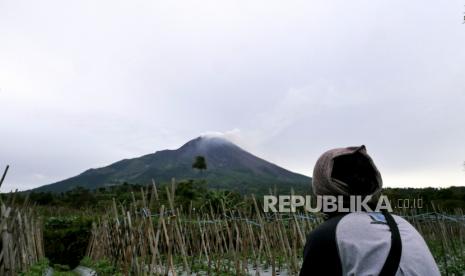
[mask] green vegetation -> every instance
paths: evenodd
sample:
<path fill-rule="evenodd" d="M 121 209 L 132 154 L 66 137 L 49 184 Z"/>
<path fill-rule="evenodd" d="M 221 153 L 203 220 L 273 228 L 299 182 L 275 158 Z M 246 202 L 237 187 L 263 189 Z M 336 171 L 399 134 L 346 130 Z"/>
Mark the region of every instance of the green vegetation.
<path fill-rule="evenodd" d="M 19 276 L 40 276 L 44 275 L 44 274 L 49 267 L 49 263 L 48 259 L 43 259 L 41 260 L 29 268 L 29 270 L 21 273 L 20 272 Z"/>
<path fill-rule="evenodd" d="M 263 213 L 258 206 L 262 205 L 261 196 L 253 197 L 214 184 L 215 189 L 206 177 L 207 162 L 204 156 L 196 156 L 191 167 L 201 172 L 196 177 L 176 182 L 146 185 L 124 183 L 120 185 L 101 187 L 91 190 L 78 186 L 71 190 L 59 193 L 41 192 L 18 193 L 10 196 L 12 204 L 23 205 L 34 203 L 34 212 L 40 216 L 43 223 L 43 234 L 46 259 L 41 260 L 20 275 L 29 276 L 42 275 L 48 267 L 53 267 L 55 275 L 76 275 L 71 270 L 80 264 L 92 268 L 100 275 L 123 275 L 129 273 L 142 273 L 149 268 L 163 274 L 169 270 L 180 272 L 187 268 L 190 272 L 220 275 L 240 275 L 253 272 L 254 268 L 285 270 L 292 274 L 299 270 L 301 259 L 301 250 L 305 243 L 305 235 L 321 222 L 321 216 L 308 220 L 308 214 L 301 212 L 295 216 L 279 214 L 271 215 Z M 383 193 L 395 204 L 400 199 L 422 200 L 422 209 L 414 208 L 405 210 L 399 209 L 423 236 L 444 275 L 461 275 L 465 270 L 465 226 L 462 221 L 420 218 L 411 215 L 436 211 L 462 216 L 465 209 L 465 187 L 444 188 L 386 188 Z M 274 189 L 275 194 L 290 192 Z M 209 175 L 209 179 L 213 179 L 218 169 Z M 305 195 L 302 190 L 297 189 L 294 193 Z M 230 176 L 240 172 L 228 172 Z M 253 186 L 246 191 L 255 191 Z M 262 188 L 259 195 L 264 193 Z"/>
<path fill-rule="evenodd" d="M 38 262 L 32 266 L 31 266 L 29 270 L 25 272 L 19 273 L 19 276 L 43 276 L 50 267 L 50 263 L 48 259 L 43 259 Z M 65 265 L 62 265 L 57 264 L 53 265 L 53 275 L 56 276 L 78 276 L 78 274 L 70 270 L 69 266 Z M 107 274 L 105 275 L 109 275 L 111 274 Z M 100 274 L 103 275 L 105 274 Z"/>
<path fill-rule="evenodd" d="M 44 224 L 44 230 L 43 234 L 44 240 L 44 246 L 47 258 L 54 264 L 55 270 L 62 271 L 66 271 L 77 266 L 86 253 L 85 251 L 88 245 L 93 218 L 72 216 L 70 217 L 51 217 L 47 218 Z"/>
<path fill-rule="evenodd" d="M 440 210 L 449 212 L 453 212 L 457 209 L 465 210 L 465 189 L 464 185 L 459 187 L 437 188 L 386 188 L 383 190 L 383 194 L 387 195 L 391 202 L 396 203 L 398 199 L 422 199 L 423 203 L 423 207 L 421 211 L 425 212 L 435 210 Z"/>
<path fill-rule="evenodd" d="M 95 189 L 123 184 L 125 182 L 133 184 L 144 184 L 151 183 L 154 178 L 158 184 L 169 184 L 174 176 L 180 181 L 199 178 L 199 170 L 202 179 L 206 180 L 209 188 L 219 189 L 237 192 L 244 194 L 263 194 L 268 193 L 268 188 L 276 186 L 278 190 L 284 193 L 288 193 L 289 187 L 293 187 L 297 191 L 305 192 L 309 190 L 310 178 L 306 176 L 292 172 L 257 157 L 245 151 L 227 140 L 219 138 L 208 138 L 200 137 L 190 141 L 178 149 L 174 150 L 163 150 L 136 158 L 122 160 L 105 167 L 88 170 L 78 175 L 59 182 L 37 188 L 35 192 L 66 192 L 79 186 L 89 189 Z"/>
<path fill-rule="evenodd" d="M 113 204 L 114 199 L 118 205 L 129 206 L 135 201 L 142 201 L 142 193 L 146 193 L 152 187 L 125 183 L 123 185 L 99 188 L 95 190 L 89 190 L 79 187 L 65 193 L 33 192 L 29 194 L 29 199 L 37 204 L 38 209 L 41 214 L 47 217 L 61 217 L 72 216 L 92 218 L 92 216 L 106 212 L 106 209 Z M 187 180 L 176 183 L 176 203 L 186 208 L 191 207 L 197 210 L 204 209 L 209 205 L 218 206 L 221 198 L 228 205 L 234 206 L 240 204 L 249 197 L 238 194 L 240 193 L 224 190 L 209 190 L 204 180 Z M 171 184 L 157 187 L 158 203 L 168 205 L 167 189 L 171 189 Z M 24 200 L 26 195 L 18 195 L 19 201 Z M 155 195 L 151 194 L 148 200 L 155 200 Z"/>
<path fill-rule="evenodd" d="M 40 192 L 30 192 L 29 199 L 37 204 L 42 213 L 47 216 L 65 215 L 86 215 L 91 216 L 94 214 L 103 212 L 115 199 L 117 203 L 126 206 L 136 200 L 141 200 L 141 191 L 150 189 L 152 185 L 144 185 L 124 183 L 118 186 L 102 187 L 94 190 L 90 190 L 80 187 L 64 193 Z M 447 188 L 385 188 L 383 194 L 387 195 L 391 202 L 396 203 L 398 199 L 422 199 L 423 207 L 424 211 L 440 210 L 452 212 L 456 209 L 460 209 L 465 210 L 465 187 L 451 187 Z M 210 204 L 218 205 L 218 197 L 234 198 L 233 204 L 238 204 L 250 197 L 235 192 L 222 189 L 215 190 L 209 189 L 209 185 L 204 180 L 198 179 L 193 179 L 178 182 L 176 186 L 176 201 L 185 207 L 190 206 L 191 202 L 194 208 L 199 208 L 206 204 Z M 171 184 L 165 184 L 158 187 L 159 200 L 164 204 L 168 204 L 166 193 L 166 188 L 171 186 Z M 17 194 L 18 201 L 24 200 L 27 194 Z M 305 194 L 300 191 L 295 194 Z M 256 199 L 261 199 L 258 195 Z"/>
<path fill-rule="evenodd" d="M 117 207 L 119 219 L 123 220 L 129 211 L 134 228 L 144 217 L 144 209 L 150 210 L 154 230 L 159 229 L 161 221 L 159 215 L 161 206 L 165 206 L 165 223 L 171 240 L 175 243 L 177 238 L 173 222 L 177 220 L 186 238 L 186 242 L 191 246 L 184 260 L 180 251 L 172 253 L 174 270 L 182 270 L 186 260 L 193 272 L 210 271 L 216 275 L 236 275 L 238 263 L 233 260 L 240 260 L 241 270 L 245 266 L 254 266 L 253 253 L 260 247 L 244 236 L 239 240 L 257 248 L 250 247 L 238 255 L 233 252 L 234 246 L 226 251 L 221 251 L 222 243 L 228 242 L 228 235 L 246 235 L 251 227 L 253 239 L 258 239 L 261 235 L 255 223 L 260 224 L 252 198 L 238 193 L 220 189 L 216 190 L 209 189 L 205 180 L 200 178 L 177 182 L 175 185 L 169 184 L 154 186 L 133 185 L 126 183 L 120 186 L 102 187 L 95 190 L 88 190 L 80 187 L 64 193 L 29 193 L 29 200 L 36 203 L 36 211 L 43 217 L 45 253 L 51 262 L 42 261 L 20 275 L 34 275 L 49 265 L 62 275 L 73 275 L 68 271 L 79 264 L 93 268 L 101 275 L 118 275 L 130 266 L 107 257 L 98 258 L 94 260 L 85 257 L 91 233 L 92 223 L 98 224 L 114 213 L 113 208 Z M 450 221 L 426 221 L 412 219 L 412 223 L 424 237 L 434 256 L 443 274 L 459 275 L 465 271 L 465 250 L 464 252 L 465 230 L 463 224 Z M 460 214 L 465 210 L 465 187 L 451 187 L 449 188 L 432 188 L 414 189 L 388 188 L 383 192 L 394 202 L 398 199 L 423 199 L 423 209 L 407 210 L 415 213 L 437 211 Z M 307 234 L 315 225 L 303 221 L 296 224 L 293 220 L 282 219 L 277 221 L 272 220 L 265 223 L 269 240 L 276 240 L 275 229 L 281 228 L 289 237 L 289 241 L 299 241 L 297 225 Z M 292 262 L 290 267 L 295 270 L 300 264 L 299 250 L 289 255 L 273 247 L 274 253 L 262 251 L 257 261 L 261 266 L 270 267 L 272 257 L 278 266 L 284 269 Z M 194 248 L 203 248 L 199 243 L 202 239 L 201 228 L 204 232 L 203 239 L 209 238 L 213 248 L 208 249 L 210 264 L 205 258 L 203 250 L 198 253 Z M 27 194 L 16 194 L 16 203 L 21 204 Z M 160 249 L 163 254 L 167 254 L 167 245 L 162 243 Z M 166 262 L 166 255 L 157 260 L 160 264 Z M 171 206 L 176 206 L 178 214 L 174 216 Z M 291 247 L 300 248 L 304 246 L 298 242 Z M 145 229 L 146 224 L 140 224 L 140 229 Z M 165 237 L 162 231 L 159 240 Z M 261 205 L 259 196 L 256 204 Z M 240 219 L 229 219 L 232 217 L 240 217 Z M 217 241 L 220 235 L 222 242 Z M 205 223 L 210 220 L 213 224 Z M 144 235 L 138 237 L 143 240 Z"/>
<path fill-rule="evenodd" d="M 204 156 L 196 156 L 193 165 L 192 163 L 192 168 L 196 169 L 202 172 L 202 171 L 207 169 L 207 165 L 206 160 Z"/>
<path fill-rule="evenodd" d="M 99 275 L 105 276 L 110 275 L 114 276 L 123 275 L 119 269 L 112 265 L 110 261 L 106 259 L 101 259 L 97 261 L 94 261 L 88 257 L 84 257 L 80 264 L 83 266 L 91 268 Z"/>
<path fill-rule="evenodd" d="M 67 265 L 54 264 L 53 267 L 53 276 L 78 276 L 78 274 L 70 269 L 71 268 Z"/>
<path fill-rule="evenodd" d="M 321 222 L 321 218 L 307 220 L 310 215 L 304 212 L 293 215 L 276 214 L 271 216 L 259 211 L 250 197 L 223 191 L 213 191 L 204 189 L 198 181 L 190 181 L 164 187 L 165 193 L 153 202 L 154 191 L 146 187 L 143 192 L 134 197 L 130 205 L 117 207 L 103 215 L 93 238 L 95 253 L 90 254 L 96 261 L 103 257 L 110 259 L 126 273 L 141 273 L 143 267 L 156 267 L 161 274 L 166 273 L 166 269 L 173 271 L 186 271 L 186 267 L 192 272 L 213 273 L 217 275 L 241 275 L 246 272 L 253 274 L 253 267 L 278 268 L 293 274 L 299 270 L 301 259 L 301 249 L 304 245 L 304 235 L 309 232 Z M 419 213 L 430 211 L 433 207 L 439 210 L 444 210 L 436 199 L 443 199 L 443 193 L 435 194 L 434 188 L 414 193 L 407 193 L 402 198 L 416 199 L 420 195 L 427 195 L 434 200 L 430 208 L 402 210 L 402 214 L 418 229 L 430 247 L 442 273 L 446 275 L 461 275 L 465 270 L 463 266 L 465 259 L 465 226 L 463 222 L 443 219 L 434 215 L 430 218 L 414 216 Z M 150 209 L 152 216 L 148 217 L 136 212 L 142 209 Z M 124 248 L 130 248 L 130 253 L 125 255 L 117 254 Z M 448 212 L 463 217 L 463 212 L 459 209 Z M 464 191 L 462 188 L 453 187 L 448 189 Z M 157 251 L 151 246 L 156 239 Z M 99 237 L 110 237 L 105 242 Z M 159 255 L 153 258 L 154 253 Z"/>
<path fill-rule="evenodd" d="M 425 236 L 425 239 L 431 251 L 437 262 L 440 269 L 442 275 L 462 275 L 465 271 L 465 249 L 463 246 L 463 241 L 459 241 L 460 237 L 456 235 L 448 237 L 444 236 L 440 237 L 429 236 Z"/>

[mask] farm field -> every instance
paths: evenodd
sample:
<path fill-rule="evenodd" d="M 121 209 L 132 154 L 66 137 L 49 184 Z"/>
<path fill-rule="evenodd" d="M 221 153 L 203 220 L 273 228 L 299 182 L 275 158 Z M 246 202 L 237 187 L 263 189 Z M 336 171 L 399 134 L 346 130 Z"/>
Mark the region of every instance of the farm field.
<path fill-rule="evenodd" d="M 138 275 L 154 273 L 160 275 L 172 274 L 227 275 L 256 275 L 257 269 L 260 275 L 297 275 L 300 268 L 306 235 L 322 222 L 322 216 L 307 213 L 271 214 L 262 212 L 260 203 L 253 197 L 248 199 L 248 203 L 239 207 L 226 204 L 227 197 L 219 200 L 217 205 L 210 205 L 196 212 L 188 211 L 175 204 L 175 188 L 166 187 L 167 205 L 158 206 L 157 200 L 149 200 L 156 197 L 156 188 L 140 191 L 141 198 L 134 201 L 132 206 L 127 209 L 114 203 L 112 210 L 99 219 L 99 223 L 93 224 L 92 236 L 87 255 L 92 260 L 110 259 L 123 274 L 134 273 Z M 420 213 L 414 209 L 399 214 L 412 223 L 424 237 L 444 275 L 461 275 L 465 270 L 465 217 L 459 209 L 453 214 L 434 212 Z"/>
<path fill-rule="evenodd" d="M 302 261 L 302 253 L 307 235 L 324 220 L 322 215 L 303 212 L 289 213 L 263 213 L 261 198 L 253 196 L 242 196 L 224 191 L 208 191 L 191 185 L 173 182 L 168 185 L 129 186 L 121 187 L 125 191 L 100 191 L 100 196 L 111 200 L 99 202 L 97 209 L 85 205 L 81 208 L 55 208 L 49 205 L 39 205 L 19 194 L 3 195 L 3 204 L 17 206 L 16 213 L 26 209 L 30 218 L 37 222 L 36 231 L 39 250 L 36 259 L 17 267 L 26 275 L 35 275 L 34 269 L 41 270 L 52 266 L 55 275 L 77 275 L 72 270 L 79 265 L 90 268 L 101 275 L 297 275 Z M 395 211 L 412 223 L 424 237 L 444 275 L 462 275 L 465 270 L 465 218 L 460 208 L 452 211 L 409 209 Z M 47 261 L 41 261 L 45 256 Z M 44 241 L 39 240 L 43 235 Z"/>

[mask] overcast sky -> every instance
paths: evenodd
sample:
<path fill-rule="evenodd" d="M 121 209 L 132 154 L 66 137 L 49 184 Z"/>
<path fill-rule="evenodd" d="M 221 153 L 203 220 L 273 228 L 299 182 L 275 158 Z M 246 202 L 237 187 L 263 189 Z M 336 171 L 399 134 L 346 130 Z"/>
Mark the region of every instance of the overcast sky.
<path fill-rule="evenodd" d="M 460 0 L 368 0 L 242 1 L 216 0 L 208 1 L 112 0 L 44 1 L 0 0 L 0 170 L 10 163 L 11 168 L 1 191 L 23 190 L 71 177 L 91 167 L 100 167 L 121 159 L 134 157 L 164 149 L 173 149 L 203 133 L 220 132 L 250 152 L 291 170 L 311 176 L 315 161 L 322 152 L 333 147 L 365 144 L 383 174 L 385 186 L 436 186 L 465 185 L 465 44 L 464 3 Z"/>

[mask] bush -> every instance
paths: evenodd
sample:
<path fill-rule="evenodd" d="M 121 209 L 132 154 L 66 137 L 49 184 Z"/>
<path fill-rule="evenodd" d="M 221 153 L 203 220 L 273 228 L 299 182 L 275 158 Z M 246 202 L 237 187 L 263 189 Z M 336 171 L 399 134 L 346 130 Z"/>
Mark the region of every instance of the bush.
<path fill-rule="evenodd" d="M 117 276 L 119 275 L 123 275 L 118 269 L 111 264 L 111 262 L 105 259 L 100 260 L 96 261 L 92 261 L 89 257 L 86 257 L 81 261 L 81 265 L 93 269 L 97 274 L 98 275 L 106 276 L 107 275 L 113 275 Z"/>
<path fill-rule="evenodd" d="M 56 264 L 65 265 L 72 268 L 76 267 L 84 256 L 90 238 L 92 219 L 84 217 L 51 217 L 45 222 L 44 229 L 44 244 L 46 256 L 52 264 Z"/>
<path fill-rule="evenodd" d="M 20 276 L 40 276 L 44 275 L 44 274 L 49 267 L 49 262 L 46 258 L 39 261 L 28 269 L 27 271 L 19 273 Z"/>

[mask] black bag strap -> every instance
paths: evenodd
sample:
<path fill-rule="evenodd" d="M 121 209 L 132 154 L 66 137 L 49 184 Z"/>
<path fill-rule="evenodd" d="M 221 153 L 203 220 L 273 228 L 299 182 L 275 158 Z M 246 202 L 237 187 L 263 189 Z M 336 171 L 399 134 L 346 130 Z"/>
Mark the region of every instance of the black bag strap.
<path fill-rule="evenodd" d="M 394 276 L 398 269 L 402 253 L 402 243 L 399 230 L 397 224 L 391 214 L 383 209 L 383 214 L 390 229 L 391 233 L 391 247 L 387 258 L 381 271 L 379 275 L 382 276 Z"/>

